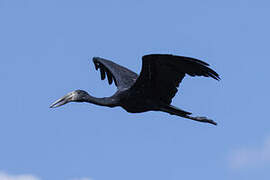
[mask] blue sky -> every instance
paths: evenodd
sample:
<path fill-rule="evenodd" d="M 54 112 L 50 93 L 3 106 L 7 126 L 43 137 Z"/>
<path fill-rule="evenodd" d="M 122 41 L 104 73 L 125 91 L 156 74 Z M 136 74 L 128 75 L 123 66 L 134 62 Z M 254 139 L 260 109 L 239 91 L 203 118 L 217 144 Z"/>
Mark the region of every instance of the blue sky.
<path fill-rule="evenodd" d="M 0 157 L 0 180 L 60 180 L 104 180 L 111 179 L 122 180 L 153 179 L 157 180 L 202 179 L 238 180 L 269 179 L 270 159 L 269 102 L 270 87 L 267 82 L 269 75 L 270 3 L 266 1 L 241 1 L 237 0 L 219 1 L 208 0 L 204 1 L 185 0 L 181 1 L 156 1 L 152 0 L 122 1 L 87 0 L 71 1 L 38 1 L 28 0 L 22 1 L 0 0 L 0 80 L 1 84 Z M 53 101 L 71 91 L 78 89 L 85 89 L 92 95 L 100 97 L 112 95 L 117 88 L 108 85 L 106 81 L 100 81 L 99 73 L 95 71 L 91 58 L 97 56 L 110 59 L 139 73 L 141 68 L 141 56 L 150 53 L 167 53 L 194 57 L 206 61 L 221 75 L 222 81 L 218 82 L 208 78 L 196 78 L 186 77 L 180 86 L 178 93 L 173 101 L 174 105 L 197 115 L 208 116 L 220 123 L 217 127 L 211 125 L 198 123 L 160 112 L 150 112 L 138 114 L 130 114 L 119 108 L 106 108 L 84 103 L 77 104 L 71 103 L 55 110 L 47 108 Z"/>

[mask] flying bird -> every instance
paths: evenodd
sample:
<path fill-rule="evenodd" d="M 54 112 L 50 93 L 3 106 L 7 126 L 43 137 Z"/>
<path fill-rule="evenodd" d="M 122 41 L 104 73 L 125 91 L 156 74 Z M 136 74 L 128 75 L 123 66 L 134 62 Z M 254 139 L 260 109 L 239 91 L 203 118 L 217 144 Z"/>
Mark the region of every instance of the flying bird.
<path fill-rule="evenodd" d="M 162 111 L 174 115 L 201 122 L 217 125 L 218 124 L 214 121 L 205 117 L 193 117 L 191 112 L 188 112 L 171 105 L 172 100 L 178 90 L 179 85 L 187 73 L 189 76 L 201 76 L 210 77 L 217 80 L 221 80 L 219 76 L 215 71 L 208 67 L 210 65 L 198 59 L 188 57 L 165 54 L 150 54 L 142 57 L 142 68 L 139 75 L 132 71 L 107 59 L 98 57 L 94 57 L 93 60 L 96 70 L 100 70 L 101 80 L 104 80 L 107 76 L 108 83 L 112 85 L 113 81 L 117 87 L 117 92 L 110 97 L 97 98 L 90 95 L 85 90 L 76 90 L 69 93 L 55 102 L 50 106 L 51 108 L 58 107 L 70 102 L 87 102 L 102 106 L 113 107 L 119 106 L 123 108 L 128 112 L 133 113 L 139 113 L 149 111 Z"/>

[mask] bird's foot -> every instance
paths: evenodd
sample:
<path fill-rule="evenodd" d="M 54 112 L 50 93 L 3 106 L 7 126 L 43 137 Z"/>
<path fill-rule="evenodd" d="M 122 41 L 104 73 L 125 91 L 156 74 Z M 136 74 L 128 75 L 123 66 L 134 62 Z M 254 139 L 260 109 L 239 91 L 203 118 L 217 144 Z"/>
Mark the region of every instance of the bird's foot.
<path fill-rule="evenodd" d="M 196 120 L 202 122 L 213 124 L 213 125 L 217 125 L 217 123 L 216 122 L 212 120 L 207 118 L 208 117 L 195 117 Z"/>
<path fill-rule="evenodd" d="M 194 120 L 200 122 L 209 123 L 214 125 L 218 125 L 217 124 L 216 122 L 212 120 L 207 118 L 208 117 L 198 117 L 186 116 L 186 118 Z"/>

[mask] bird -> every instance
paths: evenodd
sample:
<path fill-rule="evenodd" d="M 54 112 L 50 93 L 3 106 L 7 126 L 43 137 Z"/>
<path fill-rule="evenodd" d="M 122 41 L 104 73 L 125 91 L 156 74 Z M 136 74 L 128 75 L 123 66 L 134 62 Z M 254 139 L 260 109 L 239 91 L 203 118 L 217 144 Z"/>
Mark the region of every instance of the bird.
<path fill-rule="evenodd" d="M 199 76 L 210 77 L 216 80 L 220 80 L 220 77 L 218 73 L 211 69 L 207 63 L 201 60 L 189 57 L 169 54 L 150 54 L 142 56 L 142 67 L 139 75 L 125 67 L 117 64 L 110 60 L 99 57 L 93 57 L 93 61 L 96 71 L 100 70 L 101 81 L 107 78 L 109 86 L 114 82 L 117 88 L 117 90 L 112 96 L 99 98 L 91 96 L 90 94 L 83 90 L 76 90 L 71 92 L 54 102 L 49 108 L 53 108 L 61 106 L 70 102 L 85 102 L 97 105 L 111 107 L 120 106 L 128 112 L 131 113 L 140 113 L 148 111 L 160 111 L 195 121 L 217 125 L 215 121 L 206 117 L 191 116 L 192 113 L 181 109 L 171 105 L 172 100 L 176 94 L 180 83 L 186 75 L 193 76 Z"/>

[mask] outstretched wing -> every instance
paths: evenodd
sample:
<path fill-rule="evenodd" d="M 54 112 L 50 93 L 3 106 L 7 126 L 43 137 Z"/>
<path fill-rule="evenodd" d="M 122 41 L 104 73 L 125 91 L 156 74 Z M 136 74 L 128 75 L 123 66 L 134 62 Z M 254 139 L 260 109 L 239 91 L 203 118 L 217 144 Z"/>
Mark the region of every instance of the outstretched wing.
<path fill-rule="evenodd" d="M 186 73 L 191 76 L 200 76 L 211 77 L 217 80 L 220 79 L 218 74 L 213 70 L 206 66 L 210 65 L 202 61 L 192 58 L 180 56 L 176 56 L 167 54 L 154 54 L 148 55 L 142 57 L 142 69 L 140 74 L 137 80 L 132 87 L 137 90 L 142 89 L 152 97 L 160 99 L 163 103 L 170 104 L 172 99 L 178 91 L 177 88 L 184 77 Z"/>
<path fill-rule="evenodd" d="M 133 85 L 136 80 L 138 76 L 136 73 L 128 69 L 113 62 L 112 61 L 97 57 L 94 57 L 93 60 L 96 70 L 100 69 L 101 79 L 102 80 L 104 80 L 106 77 L 107 75 L 108 82 L 110 85 L 114 81 L 115 84 L 119 90 L 126 88 L 128 88 Z"/>

